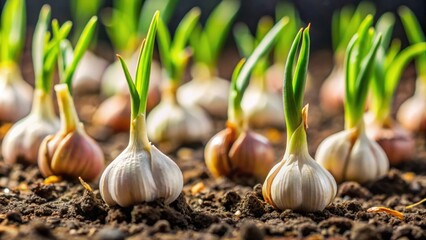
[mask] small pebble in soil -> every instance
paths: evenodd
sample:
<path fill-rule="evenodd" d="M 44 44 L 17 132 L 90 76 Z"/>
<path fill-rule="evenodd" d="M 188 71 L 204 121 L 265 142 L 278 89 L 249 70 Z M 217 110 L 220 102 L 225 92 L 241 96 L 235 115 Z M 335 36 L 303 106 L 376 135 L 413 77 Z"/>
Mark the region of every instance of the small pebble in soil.
<path fill-rule="evenodd" d="M 264 238 L 264 234 L 263 230 L 259 229 L 256 225 L 256 224 L 250 221 L 247 221 L 243 223 L 240 229 L 240 239 L 243 240 L 261 240 Z"/>
<path fill-rule="evenodd" d="M 105 227 L 99 231 L 95 236 L 95 239 L 100 240 L 123 240 L 126 238 L 126 234 L 120 230 L 116 228 L 109 227 Z"/>

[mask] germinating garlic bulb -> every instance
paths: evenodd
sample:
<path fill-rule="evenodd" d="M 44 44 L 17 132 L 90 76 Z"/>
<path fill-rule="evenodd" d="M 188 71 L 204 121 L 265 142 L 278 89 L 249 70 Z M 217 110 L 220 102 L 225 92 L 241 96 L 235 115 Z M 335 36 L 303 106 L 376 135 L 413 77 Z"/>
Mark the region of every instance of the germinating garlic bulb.
<path fill-rule="evenodd" d="M 266 179 L 262 190 L 265 201 L 277 208 L 282 209 L 290 209 L 306 211 L 310 212 L 315 211 L 321 211 L 334 200 L 337 190 L 336 182 L 331 174 L 323 168 L 309 155 L 306 138 L 305 123 L 302 123 L 296 130 L 291 137 L 284 156 L 281 162 L 275 165 L 269 173 Z"/>
<path fill-rule="evenodd" d="M 15 163 L 19 158 L 33 164 L 37 163 L 38 150 L 43 139 L 48 135 L 55 133 L 59 128 L 59 119 L 54 115 L 53 105 L 50 94 L 40 90 L 36 90 L 32 110 L 30 114 L 13 125 L 13 126 L 8 132 L 3 140 L 2 147 L 2 154 L 6 163 L 11 164 Z"/>
<path fill-rule="evenodd" d="M 335 65 L 331 73 L 323 83 L 320 89 L 320 102 L 322 110 L 328 113 L 332 114 L 340 112 L 343 110 L 344 96 L 345 92 L 344 87 L 345 89 L 344 70 L 342 61 L 336 61 Z"/>
<path fill-rule="evenodd" d="M 93 53 L 89 51 L 86 51 L 76 69 L 74 75 L 73 84 L 73 88 L 75 92 L 94 92 L 98 90 L 100 86 L 101 77 L 105 70 L 108 64 L 106 60 L 102 58 L 97 56 Z"/>
<path fill-rule="evenodd" d="M 389 168 L 389 162 L 384 151 L 378 144 L 367 137 L 362 122 L 362 126 L 348 129 L 333 135 L 325 139 L 318 147 L 315 157 L 320 164 L 332 174 L 338 183 L 345 181 L 355 181 L 362 183 L 375 180 L 385 176 Z"/>
<path fill-rule="evenodd" d="M 117 204 L 123 207 L 129 206 L 135 203 L 144 202 L 149 202 L 162 197 L 167 205 L 172 202 L 178 197 L 182 190 L 183 186 L 183 177 L 181 171 L 174 161 L 158 150 L 155 146 L 151 145 L 146 137 L 146 133 L 139 130 L 146 131 L 144 115 L 140 115 L 131 121 L 132 124 L 129 143 L 127 147 L 105 170 L 100 179 L 99 187 L 101 195 L 107 204 L 111 206 Z"/>
<path fill-rule="evenodd" d="M 282 129 L 284 128 L 284 119 L 282 103 L 282 99 L 279 95 L 274 92 L 270 92 L 264 87 L 258 87 L 257 85 L 253 85 L 248 88 L 243 98 L 242 103 L 242 107 L 245 115 L 248 121 L 249 126 L 253 128 L 259 128 L 272 127 Z M 264 80 L 260 80 L 252 79 L 259 82 Z"/>
<path fill-rule="evenodd" d="M 87 135 L 82 124 L 79 120 L 75 109 L 74 104 L 66 84 L 59 84 L 55 86 L 59 105 L 61 122 L 61 128 L 56 134 L 47 136 L 40 145 L 38 160 L 38 165 L 43 176 L 46 177 L 53 175 L 64 176 L 74 178 L 80 177 L 87 181 L 92 181 L 96 179 L 104 168 L 104 157 L 101 149 L 95 141 Z"/>
<path fill-rule="evenodd" d="M 212 116 L 224 118 L 227 114 L 227 110 L 228 98 L 230 83 L 229 81 L 218 77 L 210 72 L 205 65 L 200 64 L 193 67 L 192 74 L 194 79 L 184 84 L 178 89 L 177 94 L 178 101 L 183 105 L 188 106 L 198 105 L 208 112 Z"/>
<path fill-rule="evenodd" d="M 258 181 L 263 181 L 274 164 L 275 154 L 272 146 L 266 138 L 252 131 L 248 130 L 238 133 L 236 127 L 228 124 L 227 128 L 214 135 L 206 146 L 204 155 L 207 167 L 214 177 L 219 177 L 224 176 L 232 178 L 242 176 L 254 176 Z"/>
<path fill-rule="evenodd" d="M 165 90 L 160 104 L 153 109 L 148 116 L 147 121 L 149 127 L 147 131 L 149 138 L 156 142 L 172 142 L 175 144 L 197 142 L 202 142 L 208 139 L 212 131 L 212 122 L 200 107 L 194 105 L 186 106 L 180 105 L 176 98 L 176 87 L 166 87 L 170 89 Z"/>
<path fill-rule="evenodd" d="M 30 112 L 32 99 L 33 89 L 28 83 L 23 80 L 21 73 L 17 65 L 13 64 L 0 65 L 0 121 L 15 122 L 25 116 Z"/>

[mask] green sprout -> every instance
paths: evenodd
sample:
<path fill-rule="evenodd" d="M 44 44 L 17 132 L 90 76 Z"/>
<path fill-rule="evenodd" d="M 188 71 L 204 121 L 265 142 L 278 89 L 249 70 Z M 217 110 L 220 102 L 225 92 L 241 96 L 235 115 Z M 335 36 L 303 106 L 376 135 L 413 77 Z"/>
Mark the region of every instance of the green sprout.
<path fill-rule="evenodd" d="M 159 48 L 161 60 L 165 70 L 168 79 L 171 83 L 177 87 L 180 83 L 190 56 L 191 56 L 191 51 L 186 48 L 190 36 L 198 21 L 200 14 L 199 8 L 194 8 L 186 14 L 180 23 L 176 30 L 175 35 L 173 40 L 171 40 L 171 37 L 166 25 L 162 19 L 159 19 L 158 34 L 158 38 Z"/>
<path fill-rule="evenodd" d="M 250 75 L 252 71 L 258 62 L 269 50 L 274 44 L 276 40 L 286 24 L 288 19 L 284 18 L 277 22 L 272 28 L 265 36 L 260 42 L 247 60 L 247 61 L 242 60 L 237 67 L 236 67 L 232 76 L 229 101 L 228 108 L 228 122 L 232 123 L 239 127 L 243 127 L 243 113 L 241 103 L 244 93 L 250 81 Z"/>
<path fill-rule="evenodd" d="M 425 42 L 414 44 L 401 51 L 400 50 L 400 41 L 394 40 L 389 47 L 395 19 L 392 13 L 386 13 L 378 20 L 376 29 L 383 34 L 382 41 L 377 52 L 372 84 L 372 101 L 370 106 L 374 116 L 375 120 L 383 126 L 388 124 L 391 117 L 391 109 L 396 90 L 403 71 L 409 62 L 415 57 L 426 53 L 426 44 Z"/>
<path fill-rule="evenodd" d="M 19 62 L 23 50 L 25 37 L 26 15 L 25 4 L 25 0 L 8 0 L 5 4 L 1 15 L 0 32 L 0 64 L 16 63 Z"/>
<path fill-rule="evenodd" d="M 169 20 L 173 12 L 174 7 L 178 0 L 164 0 L 160 1 L 156 0 L 145 0 L 143 6 L 141 6 L 141 1 L 137 0 L 114 0 L 114 7 L 110 14 L 104 14 L 102 18 L 104 24 L 105 24 L 107 32 L 115 49 L 126 57 L 133 53 L 139 45 L 141 39 L 142 39 L 146 36 L 150 21 L 151 21 L 150 16 L 152 16 L 157 9 L 162 12 L 161 18 L 166 22 Z"/>
<path fill-rule="evenodd" d="M 232 22 L 238 11 L 240 4 L 238 0 L 222 0 L 222 2 L 216 7 L 207 20 L 203 30 L 201 25 L 197 25 L 190 40 L 190 43 L 193 49 L 195 62 L 206 65 L 211 70 L 216 68 L 218 58 L 231 26 Z"/>
<path fill-rule="evenodd" d="M 371 27 L 373 20 L 372 15 L 368 15 L 362 22 L 356 34 L 352 38 L 348 45 L 345 60 L 345 99 L 344 105 L 345 113 L 345 126 L 347 130 L 355 127 L 363 121 L 363 116 L 365 108 L 365 104 L 370 80 L 374 70 L 375 57 L 380 45 L 382 39 L 381 35 L 375 36 L 375 30 Z"/>
<path fill-rule="evenodd" d="M 84 28 L 86 23 L 87 23 L 92 16 L 96 16 L 103 2 L 103 0 L 89 0 L 91 1 L 83 0 L 72 0 L 74 1 L 70 1 L 71 9 L 71 13 L 73 21 L 74 29 L 73 39 L 73 43 L 76 43 Z M 92 42 L 93 44 L 97 42 L 95 38 Z"/>

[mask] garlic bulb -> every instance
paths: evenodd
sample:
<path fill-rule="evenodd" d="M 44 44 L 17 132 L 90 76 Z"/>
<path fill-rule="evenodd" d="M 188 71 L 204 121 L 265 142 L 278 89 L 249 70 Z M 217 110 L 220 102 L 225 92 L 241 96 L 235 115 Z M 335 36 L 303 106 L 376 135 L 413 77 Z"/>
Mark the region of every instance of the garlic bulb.
<path fill-rule="evenodd" d="M 238 133 L 237 127 L 228 123 L 227 128 L 221 131 L 211 138 L 205 148 L 205 160 L 207 167 L 214 177 L 226 176 L 231 178 L 241 176 L 255 176 L 259 181 L 263 181 L 274 164 L 275 154 L 272 146 L 266 138 L 249 130 Z"/>
<path fill-rule="evenodd" d="M 307 144 L 305 126 L 305 122 L 302 122 L 292 135 L 283 158 L 281 162 L 275 165 L 269 173 L 263 186 L 262 191 L 265 201 L 277 208 L 282 209 L 292 209 L 306 211 L 310 212 L 315 211 L 321 211 L 334 200 L 337 190 L 336 182 L 331 174 L 317 163 L 309 154 Z"/>
<path fill-rule="evenodd" d="M 425 80 L 421 79 L 416 79 L 417 85 L 415 94 L 404 102 L 401 105 L 397 113 L 397 118 L 398 120 L 404 128 L 412 132 L 426 132 L 426 84 L 424 84 Z"/>
<path fill-rule="evenodd" d="M 371 114 L 366 114 L 364 118 L 366 122 L 366 130 L 367 136 L 371 139 L 375 141 L 379 144 L 386 154 L 390 164 L 392 165 L 396 165 L 403 162 L 408 161 L 413 159 L 415 151 L 415 141 L 412 135 L 404 129 L 396 122 L 388 119 L 384 125 L 380 124 L 376 122 Z"/>
<path fill-rule="evenodd" d="M 284 74 L 283 76 L 285 64 L 280 62 L 279 63 L 275 63 L 268 68 L 266 72 L 266 80 L 268 88 L 270 91 L 280 93 L 282 92 L 282 84 L 284 76 Z M 305 92 L 309 90 L 311 86 L 312 78 L 311 74 L 308 71 L 307 75 L 306 80 Z"/>
<path fill-rule="evenodd" d="M 108 98 L 103 102 L 101 104 L 93 115 L 92 121 L 95 125 L 107 127 L 117 132 L 122 131 L 128 131 L 130 126 L 130 115 L 131 109 L 130 96 L 127 94 L 122 93 L 122 94 L 118 93 Z"/>
<path fill-rule="evenodd" d="M 282 129 L 284 128 L 284 117 L 283 110 L 282 101 L 281 97 L 274 92 L 268 92 L 265 86 L 256 86 L 259 85 L 265 85 L 263 84 L 256 84 L 249 86 L 243 98 L 242 103 L 242 107 L 245 115 L 248 121 L 249 126 L 253 128 L 259 128 L 272 127 Z M 256 82 L 265 80 L 259 79 L 253 79 Z"/>
<path fill-rule="evenodd" d="M 104 157 L 101 149 L 95 141 L 87 135 L 84 130 L 83 125 L 79 120 L 75 109 L 74 104 L 66 84 L 59 84 L 55 86 L 59 105 L 61 122 L 61 128 L 56 134 L 47 136 L 40 145 L 38 156 L 38 165 L 43 176 L 46 177 L 53 175 L 65 176 L 75 178 L 80 177 L 87 181 L 95 180 L 101 172 L 104 167 Z"/>
<path fill-rule="evenodd" d="M 43 139 L 48 135 L 55 133 L 59 128 L 59 121 L 54 113 L 52 100 L 50 94 L 38 89 L 35 92 L 33 106 L 32 110 L 30 114 L 13 125 L 13 126 L 8 132 L 3 140 L 2 147 L 2 154 L 6 163 L 11 164 L 15 163 L 19 159 L 21 158 L 26 161 L 33 164 L 37 163 L 37 159 L 39 147 Z"/>
<path fill-rule="evenodd" d="M 141 114 L 131 121 L 132 124 L 129 143 L 127 147 L 105 170 L 100 179 L 99 187 L 101 195 L 107 204 L 111 206 L 117 204 L 123 207 L 129 206 L 135 203 L 152 201 L 162 197 L 167 205 L 172 202 L 178 197 L 182 190 L 183 186 L 183 176 L 178 166 L 168 157 L 158 150 L 155 146 L 151 145 L 146 137 L 145 117 Z"/>
<path fill-rule="evenodd" d="M 203 108 L 209 114 L 213 116 L 222 118 L 226 117 L 227 113 L 228 98 L 230 83 L 229 81 L 215 76 L 205 65 L 199 64 L 192 69 L 193 80 L 189 81 L 178 88 L 177 95 L 178 102 L 185 106 L 190 106 L 197 105 Z"/>
<path fill-rule="evenodd" d="M 321 109 L 326 112 L 330 114 L 335 114 L 343 110 L 344 97 L 345 91 L 345 85 L 344 74 L 343 61 L 336 60 L 335 65 L 329 76 L 324 81 L 320 89 L 320 99 Z"/>
<path fill-rule="evenodd" d="M 73 88 L 75 92 L 94 92 L 98 90 L 100 86 L 101 77 L 105 70 L 108 64 L 106 60 L 102 58 L 97 56 L 93 53 L 89 51 L 86 51 L 76 69 L 74 74 L 73 81 Z"/>
<path fill-rule="evenodd" d="M 0 64 L 0 121 L 15 122 L 25 116 L 30 112 L 33 92 L 32 87 L 28 83 L 23 80 L 21 73 L 17 65 L 13 64 Z"/>
<path fill-rule="evenodd" d="M 201 142 L 207 140 L 211 133 L 213 128 L 211 121 L 201 108 L 197 106 L 186 106 L 180 105 L 176 98 L 176 86 L 169 86 L 164 92 L 162 99 L 159 105 L 152 110 L 148 116 L 147 121 L 149 127 L 147 130 L 149 138 L 156 142 L 172 142 L 178 145 L 182 143 Z"/>
<path fill-rule="evenodd" d="M 389 162 L 384 151 L 376 142 L 369 139 L 365 133 L 363 120 L 361 126 L 356 127 L 339 132 L 325 139 L 318 147 L 315 157 L 320 164 L 332 174 L 338 183 L 345 181 L 355 181 L 362 183 L 375 180 L 385 176 L 389 168 Z"/>

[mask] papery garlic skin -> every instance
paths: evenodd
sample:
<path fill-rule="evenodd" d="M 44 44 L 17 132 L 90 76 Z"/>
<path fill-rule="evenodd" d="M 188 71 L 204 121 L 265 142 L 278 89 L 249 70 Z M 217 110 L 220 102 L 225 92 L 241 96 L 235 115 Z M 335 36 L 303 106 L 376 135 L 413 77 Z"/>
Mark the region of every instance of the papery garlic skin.
<path fill-rule="evenodd" d="M 100 179 L 99 187 L 101 195 L 105 202 L 110 206 L 117 205 L 124 207 L 143 202 L 149 202 L 162 197 L 167 205 L 177 199 L 181 192 L 183 187 L 183 178 L 182 173 L 176 163 L 161 152 L 154 146 L 148 143 L 148 139 L 141 138 L 139 134 L 131 133 L 130 143 L 127 147 L 105 170 Z M 142 129 L 139 127 L 135 125 L 145 125 L 144 115 L 140 115 L 131 122 L 135 126 L 130 129 Z M 149 149 L 142 147 L 149 144 Z"/>
<path fill-rule="evenodd" d="M 317 211 L 321 211 L 333 201 L 337 192 L 337 185 L 332 175 L 318 164 L 309 154 L 307 147 L 306 134 L 303 122 L 292 135 L 289 146 L 287 146 L 286 152 L 281 162 L 275 165 L 269 173 L 264 183 L 262 191 L 265 201 L 280 209 L 290 209 L 310 212 Z"/>
<path fill-rule="evenodd" d="M 59 120 L 54 113 L 52 100 L 50 94 L 36 88 L 35 92 L 35 96 L 32 110 L 30 114 L 14 124 L 12 128 L 8 132 L 3 140 L 2 147 L 2 154 L 6 163 L 11 164 L 15 163 L 20 158 L 21 158 L 29 163 L 33 164 L 37 163 L 38 151 L 42 140 L 48 135 L 55 133 L 59 128 Z"/>
<path fill-rule="evenodd" d="M 0 121 L 15 122 L 27 115 L 31 109 L 32 98 L 33 94 L 33 90 L 31 86 L 26 82 L 23 79 L 18 66 L 7 64 L 0 67 Z"/>
<path fill-rule="evenodd" d="M 225 176 L 230 178 L 240 176 L 255 176 L 259 181 L 263 181 L 274 164 L 275 160 L 275 154 L 273 148 L 267 139 L 260 135 L 249 130 L 243 131 L 237 135 L 236 130 L 231 127 L 228 127 L 212 137 L 205 147 L 205 154 L 204 154 L 207 167 L 214 177 L 220 177 Z"/>
<path fill-rule="evenodd" d="M 104 166 L 104 156 L 102 151 L 98 144 L 90 137 L 86 133 L 82 124 L 79 120 L 75 109 L 74 104 L 66 84 L 58 84 L 55 87 L 59 104 L 61 119 L 61 128 L 56 134 L 47 136 L 41 143 L 38 154 L 38 165 L 41 172 L 44 177 L 55 175 L 76 178 L 80 177 L 84 180 L 89 181 L 95 180 L 100 174 Z"/>
<path fill-rule="evenodd" d="M 183 143 L 200 142 L 207 140 L 211 133 L 213 128 L 211 121 L 201 108 L 194 106 L 181 106 L 175 101 L 167 99 L 164 99 L 161 103 L 152 110 L 148 116 L 147 123 L 149 127 L 147 130 L 149 138 L 155 142 L 169 142 L 171 141 L 177 144 Z"/>
<path fill-rule="evenodd" d="M 389 161 L 383 149 L 374 141 L 370 140 L 367 136 L 363 127 L 356 127 L 351 129 L 345 130 L 330 136 L 323 141 L 318 147 L 315 157 L 319 164 L 329 171 L 334 177 L 338 183 L 345 181 L 356 181 L 360 183 L 363 183 L 376 180 L 386 175 L 389 169 Z"/>
<path fill-rule="evenodd" d="M 242 101 L 242 106 L 244 114 L 248 121 L 249 126 L 253 128 L 259 128 L 272 127 L 280 129 L 283 129 L 285 124 L 283 111 L 282 100 L 280 96 L 275 93 L 262 90 L 258 89 L 254 86 L 247 89 Z"/>
<path fill-rule="evenodd" d="M 224 79 L 217 77 L 210 79 L 194 79 L 189 82 L 184 84 L 178 89 L 177 94 L 178 101 L 185 106 L 192 106 L 197 105 L 201 107 L 205 110 L 211 115 L 216 117 L 225 118 L 227 115 L 227 105 L 228 105 L 230 82 Z"/>
<path fill-rule="evenodd" d="M 100 87 L 101 78 L 108 64 L 106 60 L 100 57 L 89 51 L 86 51 L 83 56 L 78 65 L 75 71 L 73 78 L 73 88 L 75 92 L 92 92 L 97 91 Z"/>

